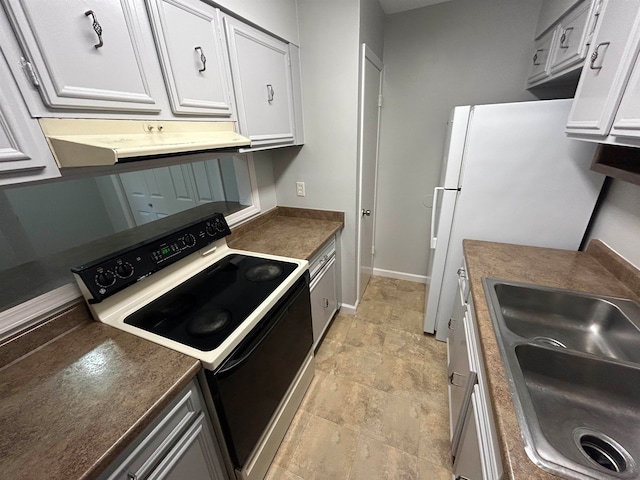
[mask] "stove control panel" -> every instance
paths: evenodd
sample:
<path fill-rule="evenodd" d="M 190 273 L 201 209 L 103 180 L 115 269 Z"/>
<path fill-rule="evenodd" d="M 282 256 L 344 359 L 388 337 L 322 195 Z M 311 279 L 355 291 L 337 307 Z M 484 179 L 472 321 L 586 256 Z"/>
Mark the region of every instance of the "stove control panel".
<path fill-rule="evenodd" d="M 96 303 L 125 288 L 143 279 L 165 267 L 201 249 L 231 233 L 227 223 L 222 214 L 215 214 L 210 217 L 173 230 L 164 235 L 150 239 L 78 267 L 71 268 L 78 282 L 82 282 L 92 296 L 86 300 L 90 303 Z"/>

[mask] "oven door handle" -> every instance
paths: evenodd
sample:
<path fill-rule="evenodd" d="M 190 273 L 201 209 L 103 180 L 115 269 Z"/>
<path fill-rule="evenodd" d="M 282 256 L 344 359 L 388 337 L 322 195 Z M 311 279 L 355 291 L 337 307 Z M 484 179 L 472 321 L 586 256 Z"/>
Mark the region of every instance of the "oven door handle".
<path fill-rule="evenodd" d="M 290 307 L 288 304 L 273 321 L 273 318 L 269 324 L 263 327 L 245 347 L 230 356 L 221 368 L 216 373 L 216 375 L 225 375 L 240 367 L 251 355 L 269 335 L 280 321 L 288 312 Z"/>

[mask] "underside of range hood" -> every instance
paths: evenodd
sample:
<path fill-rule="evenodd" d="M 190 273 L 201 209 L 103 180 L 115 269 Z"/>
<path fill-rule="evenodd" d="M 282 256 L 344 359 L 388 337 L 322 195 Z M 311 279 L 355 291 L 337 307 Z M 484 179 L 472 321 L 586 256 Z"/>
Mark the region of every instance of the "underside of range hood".
<path fill-rule="evenodd" d="M 39 122 L 57 162 L 60 167 L 108 166 L 121 162 L 201 152 L 234 149 L 250 146 L 250 140 L 235 132 L 233 122 L 206 121 L 201 122 L 187 121 L 158 121 L 40 118 Z"/>

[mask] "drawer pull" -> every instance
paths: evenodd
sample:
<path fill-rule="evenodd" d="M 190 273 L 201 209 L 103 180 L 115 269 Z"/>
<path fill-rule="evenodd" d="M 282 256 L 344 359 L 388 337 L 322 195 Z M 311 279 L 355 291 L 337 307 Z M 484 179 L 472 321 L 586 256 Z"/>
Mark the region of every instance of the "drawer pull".
<path fill-rule="evenodd" d="M 103 42 L 102 37 L 103 30 L 97 19 L 97 17 L 91 9 L 85 12 L 85 16 L 91 16 L 92 20 L 92 27 L 96 34 L 98 38 L 98 43 L 93 46 L 97 49 L 103 46 Z"/>
<path fill-rule="evenodd" d="M 543 49 L 537 49 L 533 57 L 533 65 L 536 66 L 540 65 L 542 64 L 538 63 L 538 53 L 542 52 L 545 50 Z"/>
<path fill-rule="evenodd" d="M 195 51 L 199 53 L 199 57 L 202 64 L 202 68 L 197 71 L 201 73 L 205 71 L 206 71 L 206 61 L 207 61 L 206 57 L 203 52 L 202 48 L 200 46 L 196 46 L 198 47 L 195 47 Z"/>
<path fill-rule="evenodd" d="M 465 385 L 462 383 L 455 383 L 455 381 L 454 380 L 458 378 L 462 379 L 466 378 L 464 376 L 456 372 L 453 372 L 448 376 L 450 385 L 458 387 L 461 387 Z"/>

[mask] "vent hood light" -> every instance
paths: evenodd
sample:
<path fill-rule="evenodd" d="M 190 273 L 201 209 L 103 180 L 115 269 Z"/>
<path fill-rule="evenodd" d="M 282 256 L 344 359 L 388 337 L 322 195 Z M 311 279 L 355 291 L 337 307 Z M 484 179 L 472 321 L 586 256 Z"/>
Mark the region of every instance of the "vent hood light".
<path fill-rule="evenodd" d="M 187 121 L 156 121 L 41 118 L 39 122 L 57 162 L 60 167 L 104 166 L 138 159 L 224 149 L 236 149 L 250 145 L 250 140 L 236 133 L 233 122 L 205 121 L 201 122 Z"/>

